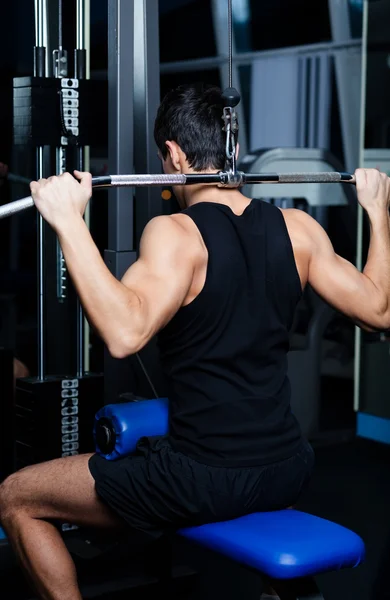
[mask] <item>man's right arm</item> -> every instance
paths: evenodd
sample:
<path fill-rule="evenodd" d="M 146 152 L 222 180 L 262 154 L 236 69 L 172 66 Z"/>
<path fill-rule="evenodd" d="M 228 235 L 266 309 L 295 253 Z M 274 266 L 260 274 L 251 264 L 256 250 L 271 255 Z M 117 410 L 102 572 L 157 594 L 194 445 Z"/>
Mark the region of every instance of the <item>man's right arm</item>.
<path fill-rule="evenodd" d="M 336 254 L 326 233 L 318 223 L 306 215 L 303 223 L 310 246 L 308 274 L 308 282 L 319 295 L 334 308 L 352 319 L 362 328 L 370 331 L 390 329 L 390 221 L 389 214 L 390 192 L 390 180 L 385 174 L 373 169 L 357 169 L 356 174 L 356 183 L 359 202 L 366 211 L 370 225 L 370 241 L 367 261 L 362 273 L 351 263 Z"/>

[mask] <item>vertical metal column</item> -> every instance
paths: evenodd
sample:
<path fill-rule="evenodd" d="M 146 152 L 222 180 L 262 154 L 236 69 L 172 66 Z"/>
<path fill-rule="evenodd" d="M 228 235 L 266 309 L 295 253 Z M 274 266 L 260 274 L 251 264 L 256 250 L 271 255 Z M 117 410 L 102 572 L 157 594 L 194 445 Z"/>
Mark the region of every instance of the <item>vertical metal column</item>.
<path fill-rule="evenodd" d="M 108 156 L 109 160 L 109 173 L 133 173 L 133 93 L 134 71 L 134 0 L 108 0 L 108 96 L 109 116 L 108 120 L 109 136 Z M 108 218 L 108 248 L 105 253 L 105 261 L 112 274 L 120 279 L 126 270 L 136 259 L 136 253 L 134 249 L 134 210 L 133 191 L 121 187 L 109 189 Z M 121 381 L 128 370 L 125 361 L 114 360 L 106 350 L 104 362 L 105 397 L 107 402 L 116 401 L 121 388 Z"/>
<path fill-rule="evenodd" d="M 134 0 L 108 0 L 108 92 L 109 114 L 108 124 L 109 132 L 109 173 L 133 173 L 133 83 L 134 61 L 133 41 L 134 21 Z M 118 253 L 131 252 L 134 246 L 133 239 L 134 213 L 132 195 L 133 191 L 125 188 L 117 187 L 109 190 L 110 197 L 108 212 L 108 242 L 109 250 Z M 121 275 L 120 263 L 115 270 L 115 275 Z"/>
<path fill-rule="evenodd" d="M 38 214 L 37 221 L 37 231 L 38 287 L 38 312 L 37 319 L 38 343 L 37 379 L 43 380 L 45 371 L 44 356 L 45 349 L 44 322 L 44 278 L 45 272 L 44 249 L 44 224 L 42 216 Z M 36 44 L 34 50 L 34 77 L 46 77 L 46 49 L 44 45 L 44 38 L 47 27 L 45 20 L 44 0 L 35 0 L 35 34 Z M 43 147 L 38 147 L 36 151 L 36 167 L 37 179 L 43 178 L 44 174 L 44 162 Z"/>
<path fill-rule="evenodd" d="M 76 5 L 76 47 L 74 55 L 74 64 L 75 78 L 79 80 L 86 78 L 86 60 L 85 37 L 85 4 L 84 0 L 77 0 Z M 84 312 L 79 298 L 77 295 L 76 306 L 77 314 L 76 318 L 77 320 L 76 327 L 77 349 L 76 362 L 77 376 L 82 377 L 84 373 Z M 77 169 L 84 172 L 84 146 L 77 146 Z"/>
<path fill-rule="evenodd" d="M 53 52 L 53 77 L 60 79 L 68 76 L 68 70 L 67 53 L 63 47 L 63 0 L 57 0 L 57 10 L 58 24 L 57 31 L 56 48 Z M 55 242 L 56 262 L 57 296 L 57 302 L 63 302 L 67 299 L 68 293 L 67 271 L 65 261 L 57 236 Z M 67 138 L 62 138 L 60 146 L 56 147 L 56 174 L 59 175 L 66 171 L 67 153 Z"/>
<path fill-rule="evenodd" d="M 354 49 L 340 49 L 335 51 L 335 69 L 340 115 L 344 152 L 344 166 L 347 171 L 354 171 L 358 162 L 360 105 L 358 101 L 361 85 L 361 51 Z M 347 42 L 352 40 L 348 1 L 344 0 L 329 0 L 328 2 L 333 42 Z"/>
<path fill-rule="evenodd" d="M 364 0 L 363 7 L 362 38 L 361 78 L 360 113 L 359 142 L 359 161 L 357 166 L 362 168 L 365 164 L 365 130 L 366 108 L 367 59 L 368 23 L 369 0 Z M 362 339 L 362 331 L 359 327 L 355 327 L 355 351 L 354 374 L 354 410 L 357 412 L 360 406 L 361 378 L 361 361 Z M 364 216 L 363 209 L 359 203 L 358 207 L 357 226 L 357 232 L 356 267 L 361 271 L 363 267 L 363 234 Z"/>
<path fill-rule="evenodd" d="M 90 79 L 90 28 L 91 0 L 84 0 L 84 47 L 86 51 L 86 56 L 85 75 L 86 79 Z M 90 328 L 88 320 L 84 317 L 84 330 L 83 334 L 84 342 L 84 360 L 83 360 L 85 372 L 89 372 L 90 368 Z M 86 171 L 90 171 L 90 146 L 84 146 L 84 168 Z M 85 217 L 85 221 L 89 229 L 90 227 L 90 203 L 86 206 Z"/>
<path fill-rule="evenodd" d="M 136 144 L 134 157 L 135 173 L 157 173 L 161 171 L 161 164 L 158 158 L 153 134 L 155 118 L 160 100 L 160 65 L 159 42 L 159 0 L 135 0 L 134 5 L 134 56 L 136 60 L 136 68 L 134 68 L 134 137 Z M 163 202 L 160 189 L 152 187 L 137 187 L 135 194 L 135 241 L 137 246 L 146 223 L 152 218 L 163 213 Z"/>
<path fill-rule="evenodd" d="M 159 40 L 159 0 L 134 0 L 134 153 L 135 172 L 140 173 L 156 173 L 161 172 L 161 164 L 157 154 L 157 149 L 154 139 L 154 124 L 160 100 L 160 63 Z M 165 204 L 161 194 L 161 189 L 153 187 L 135 187 L 135 247 L 138 249 L 141 236 L 144 228 L 148 221 L 154 217 L 169 211 L 170 204 Z M 157 392 L 154 383 L 160 388 L 159 354 L 155 337 L 137 356 L 138 364 L 133 367 L 138 371 L 141 367 L 142 379 L 148 382 L 146 394 L 157 396 Z"/>

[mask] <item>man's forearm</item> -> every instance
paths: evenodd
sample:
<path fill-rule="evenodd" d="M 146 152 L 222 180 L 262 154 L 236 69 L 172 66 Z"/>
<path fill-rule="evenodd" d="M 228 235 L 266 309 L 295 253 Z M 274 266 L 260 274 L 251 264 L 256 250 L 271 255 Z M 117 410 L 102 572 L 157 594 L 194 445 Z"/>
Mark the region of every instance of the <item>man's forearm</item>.
<path fill-rule="evenodd" d="M 373 210 L 368 212 L 368 216 L 370 225 L 370 240 L 367 259 L 363 272 L 374 284 L 378 291 L 378 298 L 383 311 L 390 312 L 390 219 L 389 212 L 387 208 Z"/>
<path fill-rule="evenodd" d="M 140 301 L 136 294 L 126 287 L 112 275 L 106 266 L 96 246 L 84 221 L 81 217 L 74 219 L 59 229 L 58 236 L 68 270 L 87 317 L 107 346 L 112 355 L 120 357 L 130 354 L 140 335 Z"/>

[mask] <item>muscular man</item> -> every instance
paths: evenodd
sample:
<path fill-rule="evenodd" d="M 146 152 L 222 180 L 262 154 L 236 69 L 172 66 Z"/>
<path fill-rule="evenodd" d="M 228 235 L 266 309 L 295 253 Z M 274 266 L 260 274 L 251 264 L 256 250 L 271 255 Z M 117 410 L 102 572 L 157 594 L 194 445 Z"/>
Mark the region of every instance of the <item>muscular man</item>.
<path fill-rule="evenodd" d="M 12 475 L 0 486 L 0 520 L 23 567 L 44 599 L 80 600 L 74 564 L 53 521 L 65 521 L 84 526 L 122 529 L 126 526 L 152 540 L 180 526 L 233 518 L 246 513 L 293 506 L 311 477 L 314 455 L 290 409 L 290 392 L 287 370 L 289 332 L 297 304 L 308 282 L 328 303 L 366 329 L 379 330 L 390 327 L 390 267 L 389 178 L 376 170 L 356 170 L 359 201 L 366 210 L 372 227 L 368 260 L 362 273 L 334 252 L 325 231 L 309 215 L 297 210 L 281 210 L 265 202 L 247 199 L 239 190 L 202 185 L 177 187 L 174 191 L 182 210 L 179 214 L 157 217 L 147 224 L 141 241 L 139 259 L 118 282 L 107 269 L 82 217 L 91 194 L 91 176 L 85 173 L 74 172 L 80 183 L 69 174 L 31 183 L 31 191 L 38 210 L 57 232 L 69 271 L 89 319 L 115 358 L 134 354 L 158 333 L 162 364 L 170 385 L 170 432 L 166 438 L 142 440 L 135 455 L 109 462 L 96 455 L 80 455 L 31 466 Z M 220 90 L 203 86 L 184 86 L 169 93 L 160 106 L 155 125 L 155 137 L 165 173 L 214 172 L 224 168 L 225 140 L 221 125 L 223 106 Z"/>

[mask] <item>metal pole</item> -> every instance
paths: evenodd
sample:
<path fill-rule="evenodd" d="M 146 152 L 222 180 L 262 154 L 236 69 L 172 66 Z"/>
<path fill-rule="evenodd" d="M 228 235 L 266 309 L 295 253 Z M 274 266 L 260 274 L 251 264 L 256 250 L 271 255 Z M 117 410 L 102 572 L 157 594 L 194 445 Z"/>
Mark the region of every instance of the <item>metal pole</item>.
<path fill-rule="evenodd" d="M 58 27 L 56 44 L 59 48 L 53 51 L 53 76 L 60 79 L 67 76 L 68 67 L 67 62 L 67 53 L 63 49 L 63 0 L 58 0 Z M 57 283 L 57 298 L 59 302 L 63 302 L 67 297 L 67 271 L 65 262 L 58 238 L 56 239 Z M 61 145 L 56 148 L 56 174 L 63 174 L 66 170 L 67 154 L 66 139 Z"/>
<path fill-rule="evenodd" d="M 135 173 L 160 173 L 161 165 L 157 155 L 153 133 L 154 129 L 154 122 L 160 100 L 160 84 L 159 29 L 159 13 L 158 0 L 136 0 L 134 4 L 134 57 L 136 68 L 134 68 L 134 138 L 137 142 L 137 151 L 134 156 Z M 161 214 L 164 210 L 163 201 L 161 197 L 161 190 L 150 187 L 141 189 L 137 187 L 135 191 L 136 237 L 136 245 L 138 245 L 142 232 L 147 222 L 152 218 Z"/>
<path fill-rule="evenodd" d="M 35 36 L 34 59 L 34 77 L 46 77 L 46 60 L 45 58 L 46 50 L 44 46 L 44 0 L 35 0 L 34 8 L 35 26 Z"/>
<path fill-rule="evenodd" d="M 85 39 L 86 59 L 86 78 L 90 80 L 90 31 L 91 17 L 90 19 L 91 11 L 91 0 L 85 0 L 85 9 L 84 32 Z"/>
<path fill-rule="evenodd" d="M 63 6 L 62 4 L 63 0 L 58 0 L 58 49 L 61 51 L 63 48 Z"/>
<path fill-rule="evenodd" d="M 86 62 L 85 74 L 86 79 L 90 79 L 90 8 L 91 10 L 90 0 L 84 0 L 85 5 L 84 22 L 84 34 Z M 87 373 L 90 369 L 90 328 L 88 320 L 84 317 L 84 369 Z M 90 171 L 90 146 L 84 146 L 84 168 L 86 171 Z M 85 213 L 85 221 L 89 229 L 90 227 L 90 204 L 88 204 Z"/>
<path fill-rule="evenodd" d="M 45 349 L 44 322 L 45 303 L 44 302 L 44 276 L 45 272 L 44 249 L 45 238 L 44 237 L 44 222 L 42 216 L 38 214 L 37 223 L 37 282 L 38 304 L 37 324 L 38 336 L 38 353 L 37 376 L 39 380 L 43 380 L 45 371 L 44 354 Z M 46 77 L 46 50 L 43 44 L 44 36 L 44 32 L 47 27 L 47 23 L 44 18 L 44 0 L 35 0 L 35 37 L 34 60 L 34 77 Z M 44 177 L 44 166 L 43 147 L 41 146 L 36 149 L 36 174 L 38 180 Z"/>
<path fill-rule="evenodd" d="M 76 38 L 75 61 L 75 77 L 79 79 L 84 79 L 86 76 L 86 60 L 85 37 L 85 4 L 84 0 L 76 0 Z"/>
<path fill-rule="evenodd" d="M 43 0 L 35 0 L 35 43 L 36 47 L 43 47 L 44 32 L 43 19 L 44 17 L 43 12 L 43 8 L 44 4 Z"/>
<path fill-rule="evenodd" d="M 44 313 L 45 309 L 44 294 L 44 274 L 45 270 L 44 251 L 44 224 L 42 216 L 39 213 L 37 220 L 38 254 L 38 315 L 37 319 L 38 339 L 38 379 L 43 381 L 45 372 L 44 353 L 45 338 L 44 333 Z M 37 148 L 36 155 L 36 159 L 37 163 L 36 167 L 37 173 L 37 179 L 43 178 L 43 146 Z"/>
<path fill-rule="evenodd" d="M 361 76 L 361 87 L 359 149 L 359 167 L 363 168 L 365 163 L 365 134 L 366 100 L 367 62 L 367 46 L 368 24 L 368 13 L 369 9 L 368 0 L 364 0 L 363 6 L 362 49 Z M 355 327 L 355 349 L 354 372 L 354 409 L 356 413 L 359 410 L 360 402 L 361 360 L 362 333 L 360 327 Z M 362 264 L 363 254 L 363 230 L 364 218 L 363 209 L 359 203 L 358 210 L 357 229 L 356 266 L 360 272 L 363 266 Z"/>
<path fill-rule="evenodd" d="M 80 49 L 85 50 L 85 27 L 84 23 L 85 19 L 85 4 L 83 0 L 77 0 L 76 11 L 76 49 Z"/>
<path fill-rule="evenodd" d="M 353 170 L 358 161 L 358 152 L 359 136 L 358 127 L 360 107 L 356 100 L 359 96 L 361 83 L 361 58 L 358 53 L 337 53 L 334 60 L 340 115 L 344 155 L 344 166 L 346 170 Z M 335 42 L 343 42 L 352 40 L 349 10 L 349 2 L 337 0 L 329 0 L 328 3 L 332 37 Z"/>
<path fill-rule="evenodd" d="M 109 136 L 108 145 L 109 171 L 119 173 L 132 173 L 134 168 L 133 155 L 133 143 L 134 139 L 133 122 L 134 26 L 134 0 L 108 0 L 108 97 L 109 111 L 108 126 Z M 134 206 L 132 189 L 117 188 L 109 190 L 108 221 L 108 248 L 105 253 L 105 262 L 114 276 L 120 279 L 129 266 L 137 259 L 134 249 Z M 116 402 L 120 394 L 134 387 L 128 363 L 113 359 L 105 349 L 104 364 L 105 403 Z"/>
<path fill-rule="evenodd" d="M 108 0 L 108 91 L 109 113 L 108 125 L 109 133 L 109 172 L 122 173 L 132 173 L 134 165 L 133 158 L 133 56 L 134 0 Z M 118 252 L 133 250 L 133 225 L 134 221 L 133 206 L 133 200 L 128 198 L 131 190 L 117 188 L 109 191 L 110 197 L 108 217 L 108 243 L 109 249 Z"/>
<path fill-rule="evenodd" d="M 86 72 L 85 26 L 85 5 L 84 0 L 77 0 L 76 7 L 76 38 L 75 61 L 75 78 L 80 80 L 85 78 Z M 78 296 L 76 301 L 77 313 L 77 324 L 76 328 L 77 334 L 77 349 L 76 362 L 77 376 L 82 377 L 84 373 L 84 312 Z M 84 146 L 77 146 L 77 169 L 84 172 Z"/>

